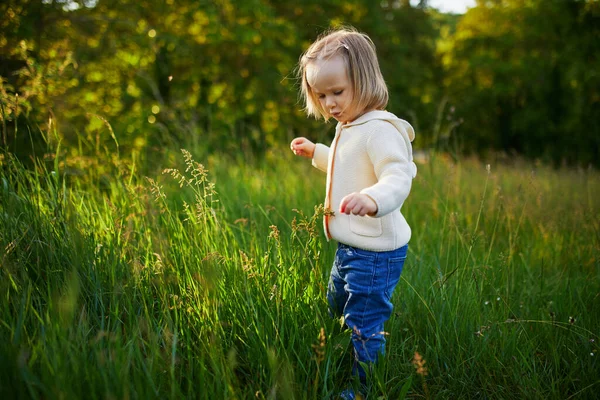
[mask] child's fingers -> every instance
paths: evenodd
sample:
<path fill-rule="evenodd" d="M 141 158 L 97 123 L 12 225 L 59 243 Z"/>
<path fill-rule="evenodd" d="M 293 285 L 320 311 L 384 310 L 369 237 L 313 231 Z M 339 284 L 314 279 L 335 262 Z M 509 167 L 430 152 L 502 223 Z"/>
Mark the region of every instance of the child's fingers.
<path fill-rule="evenodd" d="M 366 196 L 358 193 L 352 193 L 352 194 L 345 196 L 342 200 L 340 204 L 340 213 L 351 214 L 363 216 L 376 211 L 373 207 L 372 201 Z"/>
<path fill-rule="evenodd" d="M 364 210 L 364 206 L 359 202 L 357 201 L 353 206 L 349 213 L 359 216 L 364 216 L 365 214 Z"/>
<path fill-rule="evenodd" d="M 315 146 L 312 142 L 307 139 L 303 137 L 293 139 L 290 145 L 291 150 L 293 151 L 295 155 L 299 155 L 304 157 L 311 158 L 313 154 Z"/>
<path fill-rule="evenodd" d="M 340 204 L 340 211 L 341 213 L 350 214 L 353 210 L 356 203 L 355 193 L 352 193 L 352 194 L 345 196 L 342 200 Z"/>
<path fill-rule="evenodd" d="M 304 138 L 296 138 L 291 142 L 290 147 L 293 152 L 297 155 L 301 155 L 304 150 L 305 144 Z"/>
<path fill-rule="evenodd" d="M 292 140 L 291 144 L 292 146 L 296 146 L 303 145 L 306 141 L 306 139 L 302 137 L 298 138 L 296 138 Z"/>
<path fill-rule="evenodd" d="M 351 201 L 350 195 L 348 195 L 343 198 L 340 204 L 340 212 L 343 213 L 347 213 L 347 212 L 349 209 L 348 204 L 349 206 L 350 199 Z"/>

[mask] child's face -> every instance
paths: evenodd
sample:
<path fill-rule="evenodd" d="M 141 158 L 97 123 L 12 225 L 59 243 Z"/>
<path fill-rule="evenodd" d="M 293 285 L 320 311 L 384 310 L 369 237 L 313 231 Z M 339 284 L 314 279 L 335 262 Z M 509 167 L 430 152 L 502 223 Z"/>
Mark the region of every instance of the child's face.
<path fill-rule="evenodd" d="M 341 123 L 351 122 L 360 115 L 353 102 L 354 96 L 352 85 L 346 70 L 346 66 L 344 60 L 341 56 L 337 55 L 325 60 L 317 60 L 310 63 L 306 67 L 306 71 L 307 81 L 322 107 L 328 114 Z"/>

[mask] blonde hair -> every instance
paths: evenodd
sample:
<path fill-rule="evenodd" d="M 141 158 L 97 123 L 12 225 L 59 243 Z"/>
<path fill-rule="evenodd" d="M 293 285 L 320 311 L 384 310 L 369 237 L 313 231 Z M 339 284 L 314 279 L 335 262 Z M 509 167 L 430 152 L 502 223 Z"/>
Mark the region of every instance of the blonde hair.
<path fill-rule="evenodd" d="M 305 111 L 309 116 L 313 115 L 318 119 L 322 117 L 327 121 L 331 115 L 321 105 L 307 80 L 306 71 L 307 65 L 317 60 L 325 60 L 335 55 L 341 55 L 345 63 L 347 72 L 352 86 L 354 96 L 353 103 L 357 109 L 363 111 L 375 109 L 382 110 L 387 106 L 389 96 L 387 88 L 379 66 L 374 43 L 366 34 L 358 32 L 354 28 L 348 27 L 328 31 L 321 34 L 300 58 L 298 68 L 298 76 L 301 81 L 301 96 L 305 104 Z"/>

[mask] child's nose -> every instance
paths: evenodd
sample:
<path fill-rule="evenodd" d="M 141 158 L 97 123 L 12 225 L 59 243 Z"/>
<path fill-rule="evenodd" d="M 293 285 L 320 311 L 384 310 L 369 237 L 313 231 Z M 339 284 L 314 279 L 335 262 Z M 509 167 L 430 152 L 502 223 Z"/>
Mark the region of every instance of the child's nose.
<path fill-rule="evenodd" d="M 331 109 L 332 108 L 335 106 L 335 101 L 333 96 L 327 96 L 326 101 L 326 106 Z"/>

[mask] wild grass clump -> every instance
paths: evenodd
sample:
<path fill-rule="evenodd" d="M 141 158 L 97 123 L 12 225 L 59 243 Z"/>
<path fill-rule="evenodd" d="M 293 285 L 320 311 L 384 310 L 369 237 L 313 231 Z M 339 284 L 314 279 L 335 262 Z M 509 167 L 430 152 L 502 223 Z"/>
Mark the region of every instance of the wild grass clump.
<path fill-rule="evenodd" d="M 321 222 L 324 175 L 283 152 L 272 151 L 250 165 L 227 155 L 212 155 L 199 164 L 187 150 L 155 176 L 141 176 L 133 161 L 112 157 L 100 163 L 97 157 L 56 150 L 26 169 L 11 153 L 2 153 L 0 185 L 0 339 L 0 395 L 18 398 L 330 398 L 350 384 L 351 355 L 349 333 L 328 315 L 324 294 L 336 244 L 324 241 Z M 403 212 L 413 229 L 409 257 L 394 297 L 395 311 L 385 330 L 389 333 L 387 355 L 372 373 L 373 395 L 385 398 L 591 398 L 599 388 L 598 346 L 600 273 L 600 180 L 597 171 L 555 170 L 529 164 L 485 166 L 471 159 L 458 163 L 436 155 L 421 167 Z M 103 168 L 83 168 L 85 163 Z"/>

